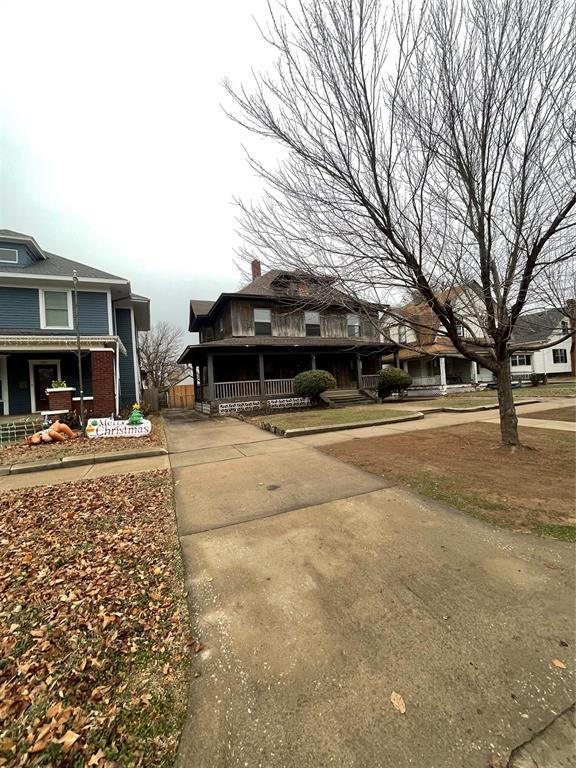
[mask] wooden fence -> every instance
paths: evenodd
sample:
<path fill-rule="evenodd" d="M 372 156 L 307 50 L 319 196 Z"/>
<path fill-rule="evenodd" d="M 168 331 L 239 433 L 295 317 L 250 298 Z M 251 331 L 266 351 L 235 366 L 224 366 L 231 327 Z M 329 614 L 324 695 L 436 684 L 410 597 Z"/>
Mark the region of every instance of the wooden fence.
<path fill-rule="evenodd" d="M 194 390 L 194 385 L 190 384 L 188 385 L 177 385 L 168 390 L 167 395 L 167 407 L 172 408 L 190 408 L 194 406 L 195 399 Z"/>

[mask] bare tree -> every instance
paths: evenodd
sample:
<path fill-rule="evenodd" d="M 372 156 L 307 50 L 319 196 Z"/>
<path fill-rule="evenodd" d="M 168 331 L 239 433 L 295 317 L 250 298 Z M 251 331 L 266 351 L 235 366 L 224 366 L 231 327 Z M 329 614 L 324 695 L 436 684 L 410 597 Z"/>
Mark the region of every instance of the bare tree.
<path fill-rule="evenodd" d="M 164 389 L 176 384 L 188 374 L 188 367 L 177 363 L 183 344 L 183 331 L 165 321 L 161 321 L 152 327 L 150 331 L 144 332 L 139 335 L 139 351 L 141 367 L 145 373 L 146 379 L 149 385 L 155 388 Z"/>
<path fill-rule="evenodd" d="M 566 305 L 560 289 L 573 293 L 575 241 L 571 230 L 576 222 L 576 9 L 570 0 L 425 0 L 418 11 L 409 1 L 394 8 L 380 0 L 302 0 L 296 6 L 280 3 L 271 7 L 269 27 L 263 34 L 279 55 L 273 74 L 255 75 L 254 88 L 226 86 L 237 107 L 232 117 L 258 135 L 277 141 L 283 150 L 278 168 L 267 168 L 252 157 L 249 162 L 267 183 L 264 198 L 257 206 L 241 205 L 245 258 L 259 256 L 271 266 L 330 275 L 345 292 L 382 302 L 415 290 L 437 317 L 440 329 L 462 355 L 490 369 L 497 378 L 502 440 L 507 447 L 520 445 L 511 384 L 510 355 L 521 346 L 512 339 L 517 321 L 527 310 Z M 464 284 L 479 286 L 453 306 L 449 288 Z M 467 324 L 467 338 L 458 335 L 458 324 Z"/>

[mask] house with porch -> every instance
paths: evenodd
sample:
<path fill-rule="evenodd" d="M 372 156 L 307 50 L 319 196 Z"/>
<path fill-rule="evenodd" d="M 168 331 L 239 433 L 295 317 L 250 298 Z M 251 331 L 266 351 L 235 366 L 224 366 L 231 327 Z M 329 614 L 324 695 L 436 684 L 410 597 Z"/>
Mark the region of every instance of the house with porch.
<path fill-rule="evenodd" d="M 331 280 L 322 276 L 273 270 L 262 273 L 260 261 L 252 261 L 252 281 L 236 293 L 222 293 L 215 301 L 191 300 L 189 330 L 199 334 L 199 343 L 187 347 L 179 358 L 179 363 L 190 365 L 193 371 L 197 409 L 207 413 L 254 410 L 262 407 L 283 408 L 308 404 L 293 394 L 293 379 L 298 373 L 313 369 L 327 370 L 335 376 L 338 391 L 327 393 L 335 399 L 342 398 L 355 402 L 369 399 L 368 392 L 376 388 L 383 353 L 392 351 L 396 345 L 383 343 L 380 338 L 379 323 L 382 307 L 352 299 L 335 289 Z"/>
<path fill-rule="evenodd" d="M 19 415 L 50 411 L 50 393 L 53 381 L 66 382 L 66 386 L 51 397 L 58 402 L 59 410 L 76 410 L 79 404 L 79 378 L 77 329 L 80 337 L 80 352 L 86 409 L 98 416 L 109 416 L 140 397 L 140 374 L 137 350 L 137 333 L 149 329 L 149 299 L 132 293 L 129 280 L 49 252 L 42 248 L 32 236 L 4 229 L 0 233 L 0 415 Z"/>
<path fill-rule="evenodd" d="M 430 395 L 458 391 L 468 392 L 485 386 L 494 379 L 491 371 L 460 354 L 451 342 L 442 332 L 439 321 L 426 303 L 414 302 L 394 309 L 386 325 L 386 336 L 397 341 L 401 348 L 396 357 L 401 367 L 411 375 L 413 382 L 408 395 Z M 575 322 L 565 313 L 552 309 L 542 312 L 529 313 L 518 319 L 513 338 L 513 342 L 525 342 L 531 346 L 551 344 L 557 337 L 558 343 L 544 349 L 513 353 L 511 357 L 511 373 L 513 380 L 528 380 L 531 374 L 568 375 L 574 370 L 574 337 L 566 338 Z M 461 338 L 482 337 L 482 331 L 475 317 L 479 308 L 477 296 L 478 286 L 470 282 L 449 289 L 449 297 L 444 293 L 439 296 L 444 300 L 450 298 L 456 316 L 463 318 L 457 330 Z M 382 359 L 385 365 L 395 364 L 389 354 Z"/>

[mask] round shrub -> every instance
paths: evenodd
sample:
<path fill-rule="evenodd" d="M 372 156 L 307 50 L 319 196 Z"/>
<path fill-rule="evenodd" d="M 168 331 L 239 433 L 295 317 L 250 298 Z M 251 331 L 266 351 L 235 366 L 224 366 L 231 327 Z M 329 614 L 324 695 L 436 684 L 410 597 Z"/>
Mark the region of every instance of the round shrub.
<path fill-rule="evenodd" d="M 293 388 L 295 396 L 300 397 L 306 397 L 316 404 L 319 402 L 319 397 L 322 392 L 331 389 L 336 388 L 336 380 L 332 374 L 323 370 L 309 370 L 296 375 L 293 382 Z"/>
<path fill-rule="evenodd" d="M 393 393 L 401 393 L 412 384 L 412 378 L 409 373 L 399 368 L 392 367 L 388 367 L 381 370 L 379 374 L 378 395 L 382 398 L 388 397 Z"/>

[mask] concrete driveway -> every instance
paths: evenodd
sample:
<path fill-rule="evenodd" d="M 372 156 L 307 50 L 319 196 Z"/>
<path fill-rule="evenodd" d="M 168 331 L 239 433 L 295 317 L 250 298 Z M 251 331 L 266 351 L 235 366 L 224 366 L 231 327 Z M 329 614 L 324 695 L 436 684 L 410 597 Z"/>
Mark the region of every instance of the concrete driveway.
<path fill-rule="evenodd" d="M 531 740 L 574 701 L 574 548 L 570 544 L 497 530 L 324 455 L 300 441 L 280 439 L 234 419 L 193 420 L 168 416 L 167 425 L 188 591 L 195 632 L 205 648 L 193 658 L 189 714 L 177 763 L 188 768 L 219 768 L 224 766 L 378 768 L 482 768 L 505 764 L 512 750 Z M 390 702 L 392 691 L 402 695 L 407 713 L 400 714 Z M 555 658 L 567 665 L 565 670 L 552 665 Z"/>

